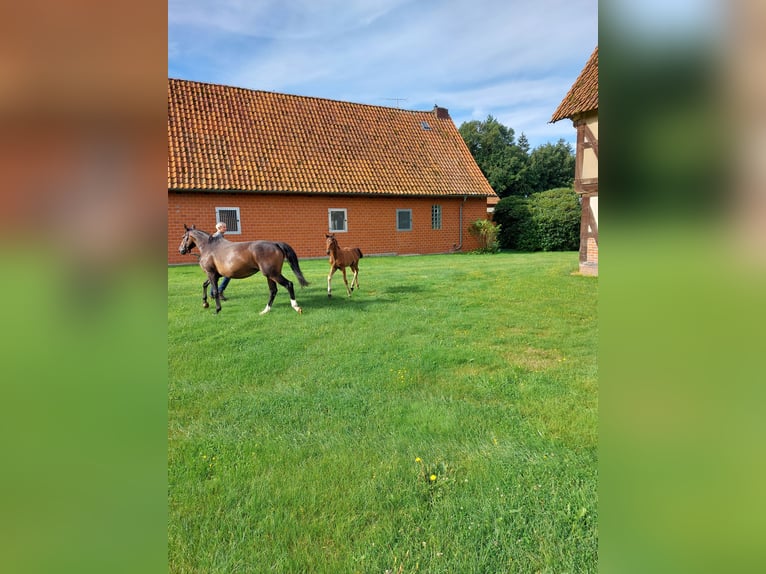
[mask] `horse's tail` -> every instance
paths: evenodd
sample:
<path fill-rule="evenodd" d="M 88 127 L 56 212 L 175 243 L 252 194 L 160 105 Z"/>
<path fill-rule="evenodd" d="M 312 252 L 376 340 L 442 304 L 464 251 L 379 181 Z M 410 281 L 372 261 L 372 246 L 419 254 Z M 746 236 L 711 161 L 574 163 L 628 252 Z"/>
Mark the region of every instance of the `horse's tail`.
<path fill-rule="evenodd" d="M 357 255 L 359 259 L 363 258 L 363 254 L 360 248 L 354 248 L 354 250 Z"/>
<path fill-rule="evenodd" d="M 280 242 L 276 242 L 277 247 L 283 252 L 292 270 L 296 276 L 301 286 L 305 287 L 309 285 L 309 284 L 304 277 L 300 268 L 298 258 L 293 249 L 286 243 Z"/>

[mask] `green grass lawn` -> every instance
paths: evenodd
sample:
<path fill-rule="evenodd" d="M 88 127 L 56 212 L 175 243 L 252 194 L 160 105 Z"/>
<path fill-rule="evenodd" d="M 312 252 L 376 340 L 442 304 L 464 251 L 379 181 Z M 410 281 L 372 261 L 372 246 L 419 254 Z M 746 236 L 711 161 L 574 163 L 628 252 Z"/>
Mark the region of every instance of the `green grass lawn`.
<path fill-rule="evenodd" d="M 294 281 L 303 316 L 290 309 L 287 293 L 281 287 L 270 314 L 260 316 L 269 294 L 262 275 L 230 282 L 221 314 L 201 307 L 203 273 L 198 266 L 168 268 L 169 428 L 168 485 L 169 507 L 168 553 L 170 572 L 381 573 L 596 572 L 598 537 L 597 478 L 597 279 L 572 274 L 578 267 L 577 253 L 559 253 L 369 257 L 360 262 L 360 289 L 348 299 L 340 274 L 334 275 L 332 300 L 326 297 L 327 260 L 303 260 L 300 265 L 311 286 L 300 289 L 287 265 L 284 274 Z"/>

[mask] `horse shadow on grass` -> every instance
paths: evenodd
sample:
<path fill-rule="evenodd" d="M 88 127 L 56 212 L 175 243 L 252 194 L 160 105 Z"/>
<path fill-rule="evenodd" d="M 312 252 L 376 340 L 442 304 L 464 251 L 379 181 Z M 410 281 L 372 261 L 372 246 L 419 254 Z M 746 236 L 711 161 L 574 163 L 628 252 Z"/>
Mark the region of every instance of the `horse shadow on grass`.
<path fill-rule="evenodd" d="M 344 291 L 336 293 L 329 299 L 326 289 L 314 288 L 302 288 L 296 291 L 296 298 L 304 312 L 316 310 L 337 308 L 367 310 L 405 300 L 424 291 L 423 287 L 419 285 L 389 285 L 384 287 L 367 290 L 355 290 L 350 298 Z M 227 289 L 226 294 L 228 300 L 223 306 L 230 305 L 235 302 L 238 306 L 252 304 L 260 309 L 261 301 L 256 300 L 258 296 L 246 289 Z M 275 309 L 282 303 L 288 294 L 280 288 L 274 303 Z M 232 282 L 233 287 L 246 287 L 246 282 Z"/>
<path fill-rule="evenodd" d="M 307 310 L 311 308 L 320 309 L 339 307 L 351 307 L 363 310 L 397 302 L 425 291 L 420 285 L 395 285 L 365 290 L 355 290 L 350 298 L 345 292 L 334 294 L 330 299 L 325 290 L 302 289 L 296 294 L 303 307 Z"/>

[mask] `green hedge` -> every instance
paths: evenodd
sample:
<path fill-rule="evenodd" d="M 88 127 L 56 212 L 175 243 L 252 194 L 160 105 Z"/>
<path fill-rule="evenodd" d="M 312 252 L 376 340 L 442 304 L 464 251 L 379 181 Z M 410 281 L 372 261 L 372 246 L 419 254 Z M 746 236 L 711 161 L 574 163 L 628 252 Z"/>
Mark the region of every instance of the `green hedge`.
<path fill-rule="evenodd" d="M 500 225 L 499 241 L 502 248 L 523 251 L 560 251 L 579 250 L 581 206 L 579 199 L 572 188 L 558 188 L 532 194 L 527 197 L 510 196 L 502 199 L 495 207 L 493 221 Z"/>

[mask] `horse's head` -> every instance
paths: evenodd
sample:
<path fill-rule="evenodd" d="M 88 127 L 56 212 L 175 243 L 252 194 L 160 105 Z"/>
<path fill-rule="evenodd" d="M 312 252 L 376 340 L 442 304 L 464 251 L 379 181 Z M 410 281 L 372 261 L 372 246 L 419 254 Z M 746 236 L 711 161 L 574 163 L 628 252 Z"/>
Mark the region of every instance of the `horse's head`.
<path fill-rule="evenodd" d="M 334 235 L 335 234 L 326 234 L 326 254 L 330 254 L 332 248 L 337 248 L 337 240 Z"/>
<path fill-rule="evenodd" d="M 191 252 L 191 250 L 196 244 L 194 238 L 190 232 L 195 229 L 194 225 L 190 228 L 184 224 L 185 232 L 179 247 L 179 252 L 183 255 Z"/>

